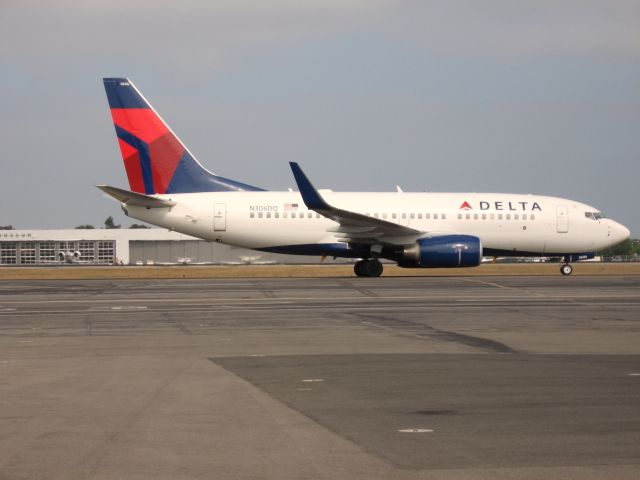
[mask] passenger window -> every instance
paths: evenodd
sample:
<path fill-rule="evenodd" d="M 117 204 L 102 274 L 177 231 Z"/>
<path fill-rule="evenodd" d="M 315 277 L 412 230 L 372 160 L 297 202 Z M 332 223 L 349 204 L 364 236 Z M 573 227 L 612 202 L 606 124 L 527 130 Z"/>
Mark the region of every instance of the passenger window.
<path fill-rule="evenodd" d="M 271 213 L 269 212 L 266 213 L 266 218 L 271 218 Z"/>
<path fill-rule="evenodd" d="M 482 220 L 486 220 L 486 218 L 487 218 L 485 213 L 483 213 L 482 216 Z"/>
<path fill-rule="evenodd" d="M 316 213 L 316 217 L 318 220 L 321 216 L 319 213 Z"/>
<path fill-rule="evenodd" d="M 495 219 L 495 215 L 496 214 L 492 213 L 490 215 L 490 220 L 494 220 Z"/>
<path fill-rule="evenodd" d="M 531 220 L 535 220 L 535 215 L 533 214 L 531 214 L 530 217 Z"/>
<path fill-rule="evenodd" d="M 392 219 L 397 219 L 397 215 L 396 213 L 392 213 Z"/>
<path fill-rule="evenodd" d="M 426 213 L 425 215 L 425 219 L 428 219 L 426 220 L 430 219 L 430 213 Z"/>
<path fill-rule="evenodd" d="M 402 213 L 402 219 L 406 219 L 406 213 Z"/>
<path fill-rule="evenodd" d="M 250 218 L 254 218 L 255 216 L 254 212 L 250 212 Z"/>
<path fill-rule="evenodd" d="M 415 215 L 414 213 L 410 213 L 410 219 L 415 219 Z"/>
<path fill-rule="evenodd" d="M 498 214 L 498 220 L 502 220 L 503 218 L 503 214 L 499 213 L 501 214 Z"/>
<path fill-rule="evenodd" d="M 446 219 L 446 214 L 443 213 L 441 216 L 442 219 Z"/>
<path fill-rule="evenodd" d="M 418 219 L 422 219 L 422 213 L 418 213 L 417 216 L 418 214 Z"/>
<path fill-rule="evenodd" d="M 287 212 L 283 212 L 283 218 L 287 218 L 288 216 Z"/>
<path fill-rule="evenodd" d="M 385 219 L 387 219 L 387 214 L 386 212 L 382 214 L 382 218 Z"/>
<path fill-rule="evenodd" d="M 466 219 L 469 220 L 470 220 L 471 216 L 471 214 L 467 213 L 466 215 Z"/>
<path fill-rule="evenodd" d="M 296 218 L 296 212 L 292 212 L 291 214 L 291 218 Z"/>
<path fill-rule="evenodd" d="M 434 220 L 439 218 L 437 213 L 436 214 L 435 213 L 433 217 L 434 219 Z"/>
<path fill-rule="evenodd" d="M 522 214 L 522 218 L 523 220 L 527 220 L 527 214 Z"/>
<path fill-rule="evenodd" d="M 375 213 L 374 214 L 374 218 L 379 218 L 379 216 L 377 212 Z"/>
<path fill-rule="evenodd" d="M 514 214 L 514 218 L 515 220 L 519 220 L 519 214 Z"/>
<path fill-rule="evenodd" d="M 308 217 L 310 220 L 313 216 L 313 212 L 310 211 L 307 216 L 308 216 Z"/>
<path fill-rule="evenodd" d="M 262 218 L 263 217 L 263 213 L 261 212 L 258 213 L 258 218 Z"/>
<path fill-rule="evenodd" d="M 473 217 L 474 217 L 474 220 L 478 220 L 479 216 L 476 212 Z"/>
<path fill-rule="evenodd" d="M 460 213 L 458 213 L 458 219 L 461 220 L 462 218 L 462 214 Z"/>
<path fill-rule="evenodd" d="M 511 214 L 506 214 L 506 220 L 510 220 L 511 218 Z"/>

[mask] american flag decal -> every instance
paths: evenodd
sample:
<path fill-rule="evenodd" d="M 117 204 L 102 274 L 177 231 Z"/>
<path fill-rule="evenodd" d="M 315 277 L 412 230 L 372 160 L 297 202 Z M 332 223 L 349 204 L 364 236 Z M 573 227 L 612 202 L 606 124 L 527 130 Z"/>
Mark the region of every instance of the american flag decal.
<path fill-rule="evenodd" d="M 297 210 L 298 208 L 298 204 L 296 203 L 285 203 L 284 206 L 284 211 L 290 211 Z"/>

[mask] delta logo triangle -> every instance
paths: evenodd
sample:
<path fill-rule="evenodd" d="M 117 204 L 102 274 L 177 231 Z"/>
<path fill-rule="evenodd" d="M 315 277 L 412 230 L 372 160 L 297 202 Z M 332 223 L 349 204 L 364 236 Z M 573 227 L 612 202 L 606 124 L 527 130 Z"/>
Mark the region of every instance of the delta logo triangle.
<path fill-rule="evenodd" d="M 472 208 L 470 204 L 466 201 L 464 201 L 459 208 L 459 209 L 466 210 L 472 210 Z"/>

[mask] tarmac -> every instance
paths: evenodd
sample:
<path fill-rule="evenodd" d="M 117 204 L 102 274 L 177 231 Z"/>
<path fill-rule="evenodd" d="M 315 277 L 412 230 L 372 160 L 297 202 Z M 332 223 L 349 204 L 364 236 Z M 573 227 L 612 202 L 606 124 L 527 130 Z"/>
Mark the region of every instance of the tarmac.
<path fill-rule="evenodd" d="M 557 276 L 519 276 L 336 278 L 278 278 L 51 280 L 0 280 L 0 479 L 366 479 L 640 479 L 640 276 Z"/>

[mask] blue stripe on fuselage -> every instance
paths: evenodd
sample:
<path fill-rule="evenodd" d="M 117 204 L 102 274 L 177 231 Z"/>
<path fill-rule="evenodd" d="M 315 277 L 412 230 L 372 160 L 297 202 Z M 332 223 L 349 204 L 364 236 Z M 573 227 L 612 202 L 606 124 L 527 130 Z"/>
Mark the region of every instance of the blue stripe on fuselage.
<path fill-rule="evenodd" d="M 324 256 L 333 256 L 347 258 L 367 258 L 370 256 L 367 248 L 357 249 L 359 248 L 349 248 L 348 244 L 340 243 L 327 243 L 323 244 L 308 244 L 288 245 L 259 248 L 255 250 L 275 253 L 297 255 Z"/>

